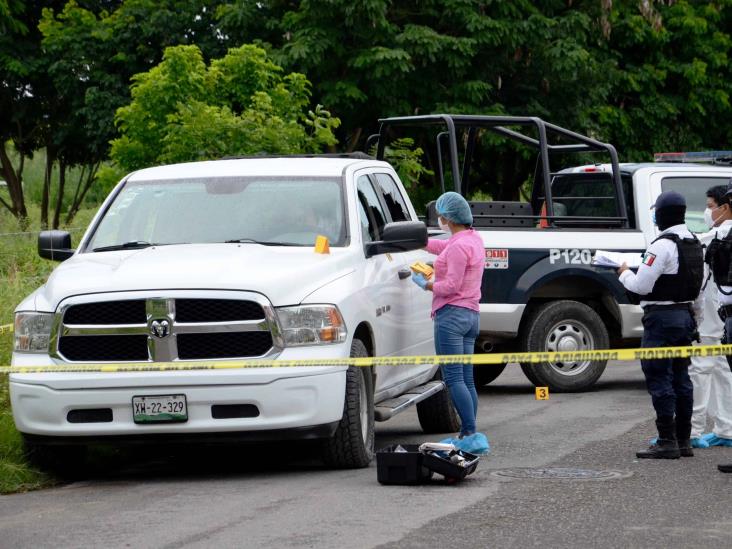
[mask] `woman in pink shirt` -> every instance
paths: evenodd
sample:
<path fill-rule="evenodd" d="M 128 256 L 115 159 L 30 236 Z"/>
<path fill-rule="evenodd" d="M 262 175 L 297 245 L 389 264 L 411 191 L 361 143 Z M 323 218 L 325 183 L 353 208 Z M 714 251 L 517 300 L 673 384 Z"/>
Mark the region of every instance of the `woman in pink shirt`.
<path fill-rule="evenodd" d="M 485 260 L 485 252 L 482 239 L 472 228 L 473 219 L 469 204 L 459 193 L 447 192 L 440 196 L 435 204 L 441 229 L 452 234 L 449 239 L 428 239 L 427 251 L 438 256 L 434 263 L 434 282 L 417 273 L 412 274 L 413 281 L 425 290 L 433 292 L 432 316 L 434 320 L 434 338 L 437 355 L 472 354 L 479 331 L 479 305 Z M 454 405 L 461 419 L 461 431 L 457 440 L 449 440 L 461 449 L 473 453 L 486 453 L 490 447 L 484 434 L 476 432 L 476 419 L 478 399 L 473 377 L 473 365 L 457 363 L 442 366 L 442 376 L 448 387 Z"/>

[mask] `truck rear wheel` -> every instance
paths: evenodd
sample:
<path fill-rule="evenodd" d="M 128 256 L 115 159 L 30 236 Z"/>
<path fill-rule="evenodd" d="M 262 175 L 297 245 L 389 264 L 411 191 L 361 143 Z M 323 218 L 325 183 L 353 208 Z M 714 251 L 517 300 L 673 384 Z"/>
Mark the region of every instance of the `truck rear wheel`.
<path fill-rule="evenodd" d="M 474 366 L 474 379 L 476 387 L 480 387 L 488 384 L 497 379 L 504 370 L 506 366 L 505 364 L 491 364 L 489 365 L 480 365 Z"/>
<path fill-rule="evenodd" d="M 535 309 L 526 321 L 522 336 L 521 347 L 524 352 L 580 351 L 609 348 L 609 339 L 607 329 L 599 315 L 590 307 L 580 302 L 569 300 L 561 300 L 543 304 Z M 607 361 L 588 361 L 579 362 L 537 363 L 525 363 L 520 366 L 527 378 L 537 386 L 546 386 L 556 392 L 579 392 L 591 388 L 604 371 Z"/>
<path fill-rule="evenodd" d="M 452 402 L 449 391 L 446 386 L 442 391 L 416 404 L 419 422 L 424 432 L 429 434 L 436 433 L 453 433 L 460 429 L 460 420 Z M 443 379 L 439 368 L 433 379 L 438 380 Z"/>
<path fill-rule="evenodd" d="M 346 382 L 344 408 L 343 415 L 333 436 L 324 442 L 323 457 L 325 463 L 331 467 L 340 468 L 366 468 L 374 457 L 374 430 L 373 377 L 370 368 L 350 366 L 346 373 Z M 351 357 L 368 357 L 368 350 L 361 340 L 354 339 L 351 348 Z"/>

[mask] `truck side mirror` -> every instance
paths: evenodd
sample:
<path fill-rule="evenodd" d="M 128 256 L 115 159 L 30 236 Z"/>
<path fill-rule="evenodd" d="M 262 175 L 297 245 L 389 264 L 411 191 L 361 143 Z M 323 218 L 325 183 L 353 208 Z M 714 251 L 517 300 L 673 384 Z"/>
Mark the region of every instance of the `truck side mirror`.
<path fill-rule="evenodd" d="M 387 253 L 395 253 L 416 250 L 427 246 L 427 227 L 423 222 L 407 221 L 386 224 L 382 232 L 382 240 L 368 243 L 366 245 L 366 256 L 369 257 L 376 255 Z"/>
<path fill-rule="evenodd" d="M 76 252 L 71 247 L 71 237 L 69 233 L 65 231 L 55 230 L 41 231 L 38 237 L 38 253 L 40 257 L 56 261 L 63 261 L 71 257 Z"/>

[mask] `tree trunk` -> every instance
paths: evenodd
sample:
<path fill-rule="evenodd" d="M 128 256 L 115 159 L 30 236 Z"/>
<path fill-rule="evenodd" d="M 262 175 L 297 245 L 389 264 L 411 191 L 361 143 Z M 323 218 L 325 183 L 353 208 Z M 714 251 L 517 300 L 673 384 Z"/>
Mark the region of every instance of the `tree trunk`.
<path fill-rule="evenodd" d="M 59 227 L 60 215 L 64 197 L 66 169 L 66 165 L 64 161 L 60 159 L 59 164 L 59 178 L 58 193 L 54 213 L 52 229 L 58 229 Z"/>
<path fill-rule="evenodd" d="M 89 170 L 86 176 L 83 189 L 80 195 L 74 201 L 68 212 L 66 220 L 66 224 L 69 225 L 77 214 L 83 202 L 86 195 L 93 183 L 97 172 L 100 166 L 99 162 L 89 166 Z"/>
<path fill-rule="evenodd" d="M 46 151 L 46 161 L 41 206 L 41 228 L 45 230 L 49 228 L 48 218 L 50 198 L 50 192 L 52 173 L 54 160 L 52 151 L 47 146 Z"/>
<path fill-rule="evenodd" d="M 346 152 L 348 153 L 352 153 L 358 145 L 362 132 L 362 128 L 358 126 L 352 136 L 347 145 Z M 365 152 L 369 155 L 369 150 Z"/>
<path fill-rule="evenodd" d="M 10 196 L 10 204 L 2 200 L 3 205 L 8 208 L 13 215 L 23 223 L 27 216 L 27 211 L 24 199 L 22 184 L 22 175 L 23 157 L 21 154 L 21 163 L 20 168 L 16 171 L 13 166 L 6 149 L 6 142 L 0 143 L 0 169 L 7 186 Z"/>

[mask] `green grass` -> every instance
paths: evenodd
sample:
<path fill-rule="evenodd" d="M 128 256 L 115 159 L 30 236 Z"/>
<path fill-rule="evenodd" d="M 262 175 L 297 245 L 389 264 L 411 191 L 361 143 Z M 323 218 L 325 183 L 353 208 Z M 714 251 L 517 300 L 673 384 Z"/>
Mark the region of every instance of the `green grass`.
<path fill-rule="evenodd" d="M 36 249 L 36 243 L 39 220 L 39 208 L 31 206 L 29 210 L 30 228 L 24 229 L 31 234 L 17 234 L 23 232 L 14 218 L 5 210 L 0 211 L 0 325 L 12 323 L 14 308 L 29 294 L 44 283 L 56 263 L 39 258 Z M 24 458 L 21 438 L 14 426 L 11 413 L 8 390 L 7 376 L 0 374 L 0 494 L 33 489 L 53 483 L 53 479 L 29 466 Z M 0 365 L 8 365 L 11 357 L 13 334 L 0 334 Z M 74 228 L 85 227 L 93 216 L 95 209 L 85 209 L 80 212 L 73 224 Z M 82 230 L 72 230 L 72 243 L 77 244 L 82 234 Z"/>

